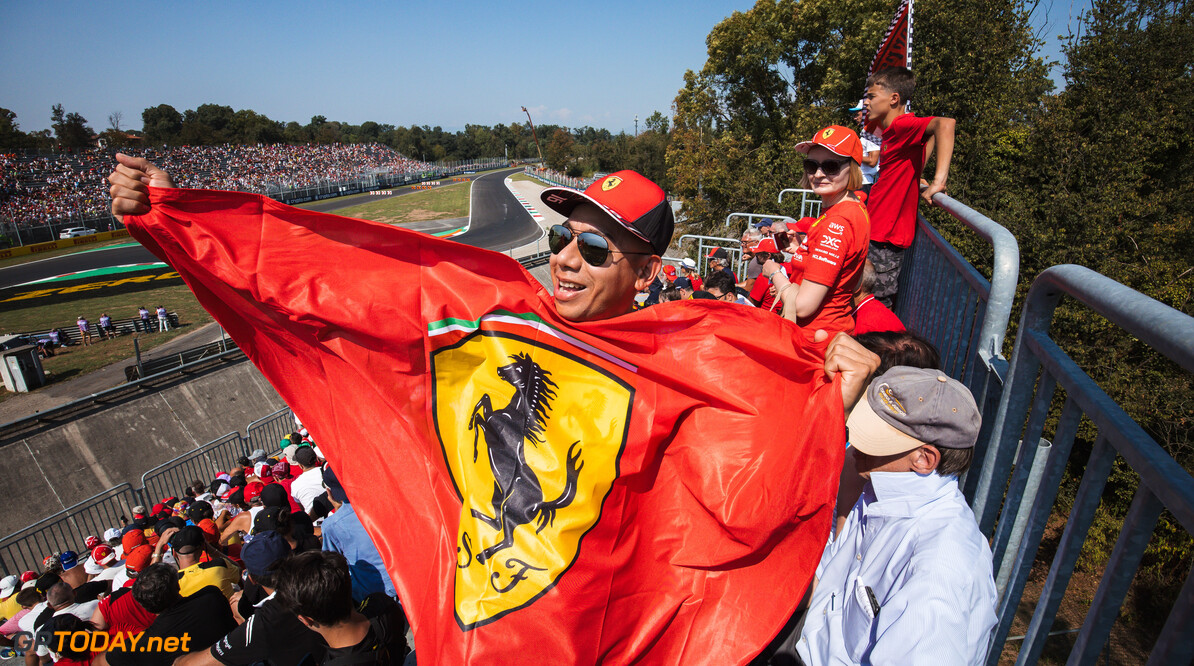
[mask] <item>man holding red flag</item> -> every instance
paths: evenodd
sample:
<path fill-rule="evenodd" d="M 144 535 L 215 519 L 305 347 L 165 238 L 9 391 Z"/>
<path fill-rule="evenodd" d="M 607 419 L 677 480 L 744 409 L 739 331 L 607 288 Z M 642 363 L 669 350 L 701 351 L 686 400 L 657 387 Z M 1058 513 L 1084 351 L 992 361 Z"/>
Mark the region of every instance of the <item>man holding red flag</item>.
<path fill-rule="evenodd" d="M 112 176 L 113 213 L 129 216 L 130 233 L 175 268 L 319 440 L 346 488 L 360 488 L 356 510 L 387 565 L 414 629 L 419 656 L 443 664 L 527 661 L 565 663 L 746 663 L 778 632 L 807 588 L 828 534 L 845 440 L 843 404 L 853 406 L 878 360 L 846 337 L 812 341 L 786 320 L 721 302 L 686 302 L 631 311 L 635 294 L 655 279 L 673 230 L 672 214 L 661 188 L 629 170 L 604 177 L 585 191 L 549 187 L 540 198 L 569 219 L 549 231 L 553 293 L 549 296 L 518 263 L 502 255 L 384 225 L 290 208 L 254 194 L 175 190 L 168 176 L 146 161 L 120 156 Z M 789 422 L 809 424 L 793 433 Z"/>

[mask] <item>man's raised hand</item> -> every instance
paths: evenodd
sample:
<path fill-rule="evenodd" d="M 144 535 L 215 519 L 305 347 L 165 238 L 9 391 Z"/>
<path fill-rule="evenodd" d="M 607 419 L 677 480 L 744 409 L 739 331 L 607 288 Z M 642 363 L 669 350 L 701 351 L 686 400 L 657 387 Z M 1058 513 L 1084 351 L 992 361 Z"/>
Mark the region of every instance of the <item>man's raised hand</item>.
<path fill-rule="evenodd" d="M 840 373 L 842 377 L 841 386 L 845 411 L 847 417 L 869 383 L 871 377 L 881 364 L 878 356 L 864 347 L 851 337 L 843 333 L 838 333 L 830 342 L 826 350 L 825 365 L 825 373 L 832 379 L 833 373 Z M 819 342 L 823 341 L 829 336 L 825 330 L 817 330 L 814 335 L 814 341 Z"/>
<path fill-rule="evenodd" d="M 141 215 L 149 212 L 148 186 L 172 188 L 176 186 L 168 174 L 147 160 L 117 153 L 116 157 L 118 164 L 108 178 L 111 184 L 110 193 L 112 200 L 112 214 L 121 220 L 126 215 Z"/>

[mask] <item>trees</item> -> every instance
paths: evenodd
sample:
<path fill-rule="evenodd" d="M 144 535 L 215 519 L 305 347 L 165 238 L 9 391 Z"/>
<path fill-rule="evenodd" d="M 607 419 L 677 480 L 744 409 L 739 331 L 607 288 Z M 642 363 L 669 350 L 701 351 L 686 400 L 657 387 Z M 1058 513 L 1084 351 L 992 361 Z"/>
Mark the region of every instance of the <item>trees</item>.
<path fill-rule="evenodd" d="M 60 147 L 67 150 L 79 150 L 92 146 L 95 133 L 87 124 L 87 120 L 76 112 L 66 113 L 61 103 L 52 106 L 52 126 L 56 138 Z"/>
<path fill-rule="evenodd" d="M 178 136 L 181 131 L 183 119 L 181 114 L 173 107 L 167 104 L 161 104 L 156 107 L 147 108 L 142 113 L 143 130 L 147 142 L 151 144 L 166 144 L 176 142 Z"/>

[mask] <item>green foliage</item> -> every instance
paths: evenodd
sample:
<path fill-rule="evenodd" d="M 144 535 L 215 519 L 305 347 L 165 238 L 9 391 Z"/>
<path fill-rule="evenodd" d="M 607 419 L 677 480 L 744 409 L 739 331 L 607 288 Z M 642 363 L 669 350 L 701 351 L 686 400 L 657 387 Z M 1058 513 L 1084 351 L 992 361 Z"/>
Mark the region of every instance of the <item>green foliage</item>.
<path fill-rule="evenodd" d="M 15 112 L 4 108 L 0 108 L 0 152 L 24 150 L 32 147 L 32 139 L 25 133 L 20 131 Z"/>
<path fill-rule="evenodd" d="M 52 107 L 52 125 L 54 133 L 60 147 L 66 150 L 76 150 L 88 148 L 94 144 L 92 138 L 96 133 L 86 124 L 87 120 L 75 112 L 66 113 L 61 104 L 57 104 Z"/>

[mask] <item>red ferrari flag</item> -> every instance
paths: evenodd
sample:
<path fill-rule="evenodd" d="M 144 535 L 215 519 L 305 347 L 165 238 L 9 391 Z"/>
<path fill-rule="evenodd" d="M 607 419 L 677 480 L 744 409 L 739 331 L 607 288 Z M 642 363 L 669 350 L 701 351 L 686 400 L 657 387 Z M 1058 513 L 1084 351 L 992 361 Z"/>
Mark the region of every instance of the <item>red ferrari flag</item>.
<path fill-rule="evenodd" d="M 913 0 L 902 0 L 871 63 L 868 76 L 887 68 L 901 66 L 911 68 L 913 12 Z"/>
<path fill-rule="evenodd" d="M 790 321 L 719 301 L 672 303 L 601 321 L 569 322 L 559 316 L 549 295 L 517 262 L 503 255 L 385 225 L 295 209 L 253 194 L 151 188 L 151 214 L 126 220 L 133 236 L 174 267 L 308 427 L 333 465 L 362 521 L 381 552 L 414 629 L 419 658 L 430 663 L 745 663 L 777 634 L 806 590 L 827 538 L 845 442 L 840 388 L 822 373 L 823 345 L 808 344 Z"/>

